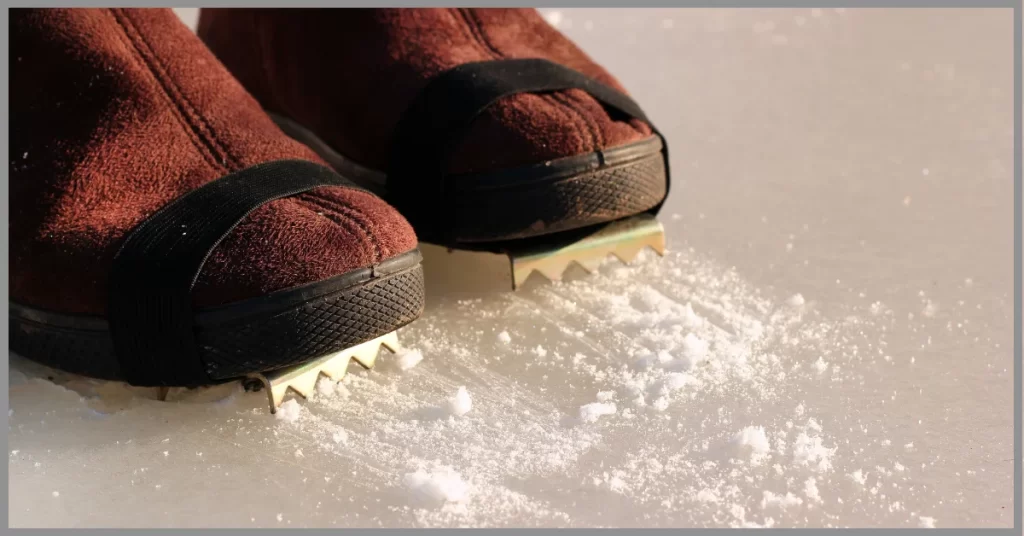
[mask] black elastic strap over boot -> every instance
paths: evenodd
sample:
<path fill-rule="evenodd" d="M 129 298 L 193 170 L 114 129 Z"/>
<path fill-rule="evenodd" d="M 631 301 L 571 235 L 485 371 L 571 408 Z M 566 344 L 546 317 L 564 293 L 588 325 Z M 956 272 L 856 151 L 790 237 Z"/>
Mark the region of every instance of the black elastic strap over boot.
<path fill-rule="evenodd" d="M 505 59 L 462 64 L 439 74 L 430 80 L 403 114 L 396 128 L 388 169 L 388 190 L 397 207 L 412 220 L 422 223 L 430 220 L 429 214 L 441 214 L 443 219 L 455 217 L 445 206 L 447 187 L 444 172 L 455 149 L 465 136 L 471 124 L 481 112 L 503 97 L 521 93 L 538 93 L 577 89 L 585 91 L 608 109 L 613 116 L 644 120 L 661 139 L 666 178 L 668 182 L 668 150 L 664 138 L 636 103 L 628 96 L 577 71 L 544 59 Z M 443 221 L 437 221 L 434 229 L 418 229 L 418 233 L 443 235 L 445 228 L 451 228 Z M 663 199 L 651 212 L 656 213 L 663 203 Z"/>
<path fill-rule="evenodd" d="M 196 346 L 191 291 L 207 258 L 224 237 L 251 212 L 265 203 L 325 186 L 355 186 L 332 171 L 312 162 L 297 160 L 283 160 L 256 165 L 208 183 L 174 200 L 136 226 L 127 236 L 114 260 L 109 282 L 108 311 L 109 326 L 123 379 L 134 385 L 189 386 L 211 382 Z"/>

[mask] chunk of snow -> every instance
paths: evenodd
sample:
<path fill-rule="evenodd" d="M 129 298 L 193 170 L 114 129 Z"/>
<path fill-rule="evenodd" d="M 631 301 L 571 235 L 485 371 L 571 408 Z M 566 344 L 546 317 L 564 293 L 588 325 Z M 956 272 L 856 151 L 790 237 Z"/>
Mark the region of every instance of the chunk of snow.
<path fill-rule="evenodd" d="M 930 300 L 926 300 L 926 302 L 922 310 L 922 313 L 924 316 L 929 318 L 934 317 L 937 312 L 938 308 L 937 304 Z"/>
<path fill-rule="evenodd" d="M 616 405 L 612 402 L 594 402 L 580 407 L 579 412 L 579 417 L 581 421 L 590 423 L 591 422 L 595 422 L 602 416 L 615 414 L 617 410 Z"/>
<path fill-rule="evenodd" d="M 671 390 L 677 390 L 682 388 L 689 384 L 694 382 L 694 377 L 685 373 L 675 372 L 667 375 L 665 382 L 666 387 Z"/>
<path fill-rule="evenodd" d="M 472 400 L 464 385 L 457 390 L 456 395 L 448 400 L 448 410 L 453 415 L 460 416 L 469 412 L 472 408 Z"/>
<path fill-rule="evenodd" d="M 935 518 L 927 516 L 919 516 L 919 528 L 936 528 L 935 524 L 936 520 Z"/>
<path fill-rule="evenodd" d="M 759 463 L 769 454 L 771 447 L 766 434 L 764 428 L 760 426 L 748 426 L 735 434 L 732 440 L 733 446 L 742 454 L 749 455 L 750 462 Z"/>
<path fill-rule="evenodd" d="M 396 362 L 400 370 L 405 371 L 415 367 L 423 360 L 423 355 L 421 351 L 417 349 L 402 350 L 398 355 Z"/>
<path fill-rule="evenodd" d="M 806 432 L 801 432 L 793 443 L 793 460 L 797 465 L 812 467 L 820 472 L 824 472 L 831 469 L 831 458 L 838 447 L 828 448 L 824 446 L 820 437 L 809 437 Z"/>
<path fill-rule="evenodd" d="M 668 408 L 669 404 L 669 400 L 666 396 L 661 396 L 656 399 L 650 406 L 657 411 L 662 412 Z"/>
<path fill-rule="evenodd" d="M 322 376 L 316 380 L 316 391 L 318 395 L 327 397 L 331 396 L 335 393 L 337 382 L 325 376 Z"/>
<path fill-rule="evenodd" d="M 805 481 L 804 486 L 804 493 L 809 500 L 816 502 L 822 502 L 815 478 L 811 477 Z"/>
<path fill-rule="evenodd" d="M 296 422 L 300 417 L 304 407 L 294 399 L 289 399 L 280 405 L 275 414 L 275 417 L 280 420 L 291 423 Z"/>
<path fill-rule="evenodd" d="M 511 338 L 510 334 L 506 331 L 501 331 L 497 336 L 498 340 L 503 343 L 507 344 L 511 342 Z"/>
<path fill-rule="evenodd" d="M 446 466 L 429 472 L 421 468 L 413 473 L 404 474 L 403 482 L 413 495 L 421 499 L 425 499 L 436 503 L 445 502 L 462 503 L 468 501 L 469 491 L 469 486 L 458 473 Z"/>
<path fill-rule="evenodd" d="M 696 499 L 701 502 L 708 503 L 712 503 L 716 504 L 720 502 L 721 498 L 717 495 L 715 491 L 711 489 L 706 488 L 699 491 L 696 495 Z"/>
<path fill-rule="evenodd" d="M 805 303 L 805 298 L 799 292 L 790 297 L 787 302 L 790 306 L 797 307 L 803 306 Z"/>
<path fill-rule="evenodd" d="M 685 360 L 691 366 L 701 361 L 706 358 L 709 348 L 709 343 L 693 333 L 688 333 L 681 342 L 681 348 L 682 352 L 680 357 Z"/>
<path fill-rule="evenodd" d="M 777 495 L 770 491 L 765 490 L 762 497 L 761 506 L 762 509 L 773 508 L 786 509 L 792 506 L 800 506 L 804 501 L 790 492 L 788 492 L 784 495 Z"/>

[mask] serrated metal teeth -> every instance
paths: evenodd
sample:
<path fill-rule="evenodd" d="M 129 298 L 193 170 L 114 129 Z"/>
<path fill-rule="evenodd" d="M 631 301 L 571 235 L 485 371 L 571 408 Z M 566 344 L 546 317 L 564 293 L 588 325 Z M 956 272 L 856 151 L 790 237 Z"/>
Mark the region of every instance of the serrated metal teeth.
<path fill-rule="evenodd" d="M 590 273 L 595 272 L 609 255 L 613 255 L 624 263 L 628 264 L 635 260 L 642 250 L 648 247 L 662 257 L 665 252 L 665 239 L 663 227 L 653 215 L 644 214 L 610 224 L 595 233 L 569 244 L 555 245 L 547 249 L 524 252 L 511 251 L 507 253 L 511 263 L 513 289 L 522 286 L 533 272 L 538 272 L 550 280 L 559 281 L 572 264 L 577 264 Z"/>
<path fill-rule="evenodd" d="M 360 365 L 368 369 L 373 367 L 381 346 L 394 353 L 399 350 L 397 332 L 393 331 L 380 337 L 306 363 L 267 373 L 248 375 L 247 380 L 252 381 L 259 381 L 267 393 L 271 411 L 274 414 L 290 390 L 307 399 L 314 391 L 319 377 L 323 375 L 335 381 L 342 379 L 347 371 L 350 361 L 354 360 Z"/>

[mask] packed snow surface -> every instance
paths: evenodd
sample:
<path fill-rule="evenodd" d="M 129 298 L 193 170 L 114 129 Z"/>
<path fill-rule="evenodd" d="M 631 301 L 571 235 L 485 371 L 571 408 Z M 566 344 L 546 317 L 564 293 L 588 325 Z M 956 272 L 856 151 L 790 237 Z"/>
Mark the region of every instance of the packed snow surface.
<path fill-rule="evenodd" d="M 264 393 L 247 393 L 231 385 L 191 392 L 173 391 L 169 402 L 156 402 L 146 390 L 61 375 L 20 360 L 12 373 L 12 468 L 15 474 L 39 474 L 38 485 L 24 480 L 26 497 L 60 488 L 65 510 L 48 520 L 56 524 L 117 522 L 164 526 L 176 518 L 168 505 L 198 502 L 197 482 L 216 481 L 217 499 L 239 514 L 226 524 L 269 524 L 263 504 L 285 501 L 272 511 L 295 511 L 281 522 L 301 526 L 591 526 L 598 525 L 839 526 L 851 505 L 896 525 L 930 525 L 943 514 L 931 485 L 921 478 L 933 463 L 908 448 L 893 449 L 904 427 L 864 421 L 844 400 L 861 389 L 856 365 L 889 366 L 879 353 L 885 342 L 860 335 L 874 318 L 868 311 L 832 320 L 814 311 L 780 306 L 745 284 L 735 273 L 687 251 L 659 259 L 648 253 L 630 267 L 611 260 L 594 277 L 537 285 L 520 293 L 446 301 L 399 335 L 418 349 L 382 354 L 374 371 L 354 367 L 340 383 L 322 377 L 311 399 L 288 398 L 273 417 L 266 411 Z M 109 511 L 104 504 L 120 492 L 151 496 L 147 503 Z M 830 386 L 829 398 L 808 398 L 802 393 L 823 381 Z M 700 285 L 665 276 L 678 270 L 696 277 Z M 82 449 L 78 455 L 56 455 L 54 448 Z M 85 504 L 104 515 L 84 514 Z M 79 474 L 72 486 L 63 474 Z M 155 515 L 144 522 L 136 511 Z"/>

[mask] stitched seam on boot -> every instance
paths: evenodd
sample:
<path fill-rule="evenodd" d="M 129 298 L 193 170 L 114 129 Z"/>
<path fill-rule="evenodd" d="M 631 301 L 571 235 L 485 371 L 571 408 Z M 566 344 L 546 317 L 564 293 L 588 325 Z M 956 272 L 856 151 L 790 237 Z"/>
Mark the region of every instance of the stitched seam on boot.
<path fill-rule="evenodd" d="M 506 59 L 509 57 L 495 46 L 484 34 L 479 19 L 467 8 L 456 8 L 455 11 L 463 20 L 469 32 L 471 39 L 475 41 L 482 52 L 494 59 Z M 566 119 L 571 123 L 574 122 L 572 110 L 567 106 L 559 102 L 550 94 L 533 94 L 543 101 L 551 105 L 553 109 L 557 110 L 562 117 Z M 594 142 L 593 133 L 589 131 L 589 124 L 588 126 L 589 142 L 592 146 Z M 578 128 L 577 132 L 582 132 Z"/>
<path fill-rule="evenodd" d="M 463 25 L 457 25 L 472 44 L 476 45 L 477 49 L 483 54 L 493 59 L 506 59 L 504 55 L 481 37 L 476 34 L 477 27 L 471 22 L 461 8 L 448 8 L 454 17 L 462 20 Z M 551 105 L 553 110 L 564 119 L 572 123 L 573 119 L 566 107 L 553 100 L 550 95 L 538 94 L 534 94 L 543 101 Z M 591 138 L 590 143 L 594 142 Z M 581 133 L 581 141 L 583 137 Z"/>
<path fill-rule="evenodd" d="M 334 210 L 340 212 L 349 218 L 347 219 L 359 227 L 374 250 L 374 263 L 379 262 L 382 257 L 381 248 L 376 238 L 370 231 L 365 222 L 367 216 L 357 209 L 323 198 L 319 198 L 310 193 L 306 193 L 301 196 L 306 202 L 326 210 Z M 339 221 L 332 218 L 331 219 L 340 225 Z"/>
<path fill-rule="evenodd" d="M 482 53 L 496 60 L 509 58 L 489 40 L 484 33 L 480 21 L 476 18 L 475 14 L 470 12 L 469 8 L 453 8 L 454 13 L 461 18 L 465 26 L 462 28 L 466 34 Z M 554 99 L 554 95 L 544 94 L 532 94 L 550 105 L 561 116 L 573 123 L 573 110 Z M 591 136 L 589 142 L 593 144 L 592 132 L 587 131 Z"/>
<path fill-rule="evenodd" d="M 605 144 L 602 131 L 596 120 L 593 119 L 587 111 L 583 109 L 579 100 L 566 91 L 552 93 L 551 97 L 564 105 L 574 111 L 585 124 L 591 136 L 592 150 L 597 151 L 601 150 Z"/>
<path fill-rule="evenodd" d="M 358 209 L 326 198 L 317 198 L 310 194 L 310 198 L 316 200 L 321 206 L 338 211 L 345 215 L 363 231 L 374 250 L 374 262 L 378 262 L 383 259 L 383 250 L 380 243 L 375 234 L 371 232 L 370 227 L 367 223 L 368 219 L 364 213 Z"/>
<path fill-rule="evenodd" d="M 148 51 L 149 56 L 146 61 L 164 89 L 181 110 L 192 128 L 196 130 L 197 135 L 218 152 L 217 156 L 222 159 L 226 168 L 229 163 L 231 168 L 237 169 L 241 167 L 239 159 L 230 153 L 224 144 L 220 142 L 214 130 L 192 104 L 176 84 L 152 49 L 145 37 L 137 28 L 128 16 L 122 12 L 121 16 L 125 19 L 125 26 L 131 28 L 136 34 L 135 38 L 147 51 L 139 53 L 146 57 Z"/>
<path fill-rule="evenodd" d="M 583 120 L 587 126 L 596 144 L 593 150 L 597 151 L 604 147 L 604 139 L 599 126 L 597 124 L 581 106 L 580 102 L 567 92 L 564 93 L 560 92 L 552 95 L 558 100 L 575 111 Z"/>
<path fill-rule="evenodd" d="M 348 234 L 357 239 L 362 234 L 374 247 L 376 256 L 379 257 L 372 237 L 363 226 L 354 221 L 350 218 L 340 218 L 322 211 L 327 211 L 334 210 L 334 208 L 320 203 L 319 200 L 313 197 L 308 192 L 299 195 L 292 198 L 301 206 L 314 211 L 336 224 Z"/>
<path fill-rule="evenodd" d="M 203 158 L 215 171 L 225 172 L 226 168 L 218 160 L 211 147 L 206 144 L 191 127 L 179 108 L 168 94 L 154 74 L 142 54 L 122 23 L 116 12 L 111 8 L 110 13 L 115 22 L 122 31 L 123 44 L 130 50 L 135 52 L 141 62 L 146 66 L 157 85 L 162 89 L 162 93 L 170 105 L 174 117 L 182 128 L 186 135 Z"/>
<path fill-rule="evenodd" d="M 590 139 L 588 140 L 592 151 L 600 150 L 601 137 L 588 117 L 570 101 L 566 101 L 565 97 L 556 92 L 551 94 L 538 94 L 542 99 L 558 108 L 572 112 L 571 116 L 576 116 L 585 127 Z M 508 57 L 488 38 L 482 27 L 482 23 L 471 8 L 459 8 L 478 40 L 491 51 L 500 60 Z"/>

